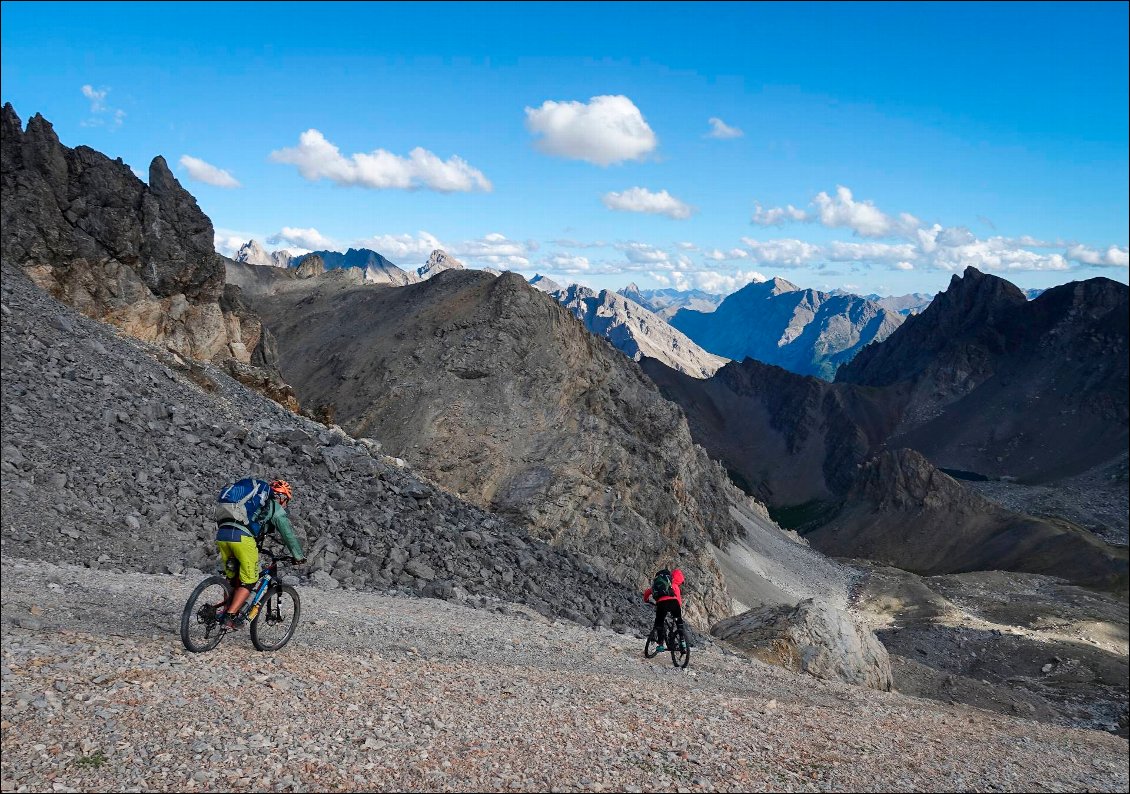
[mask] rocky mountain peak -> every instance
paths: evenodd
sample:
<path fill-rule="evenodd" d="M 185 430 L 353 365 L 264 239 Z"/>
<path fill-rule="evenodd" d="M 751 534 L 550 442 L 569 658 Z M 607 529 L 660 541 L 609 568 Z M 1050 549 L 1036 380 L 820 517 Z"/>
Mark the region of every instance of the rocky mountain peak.
<path fill-rule="evenodd" d="M 417 270 L 417 274 L 420 279 L 427 279 L 442 271 L 454 269 L 463 269 L 464 267 L 460 261 L 449 255 L 442 249 L 437 249 L 432 251 L 426 263 Z"/>
<path fill-rule="evenodd" d="M 256 318 L 224 307 L 225 264 L 215 251 L 213 224 L 174 176 L 163 156 L 154 157 L 146 185 L 120 159 L 114 160 L 89 147 L 68 148 L 61 143 L 51 124 L 37 113 L 24 129 L 10 104 L 4 107 L 0 156 L 4 199 L 0 211 L 4 233 L 0 250 L 5 261 L 27 273 L 39 287 L 91 317 L 107 320 L 133 336 L 168 347 L 192 358 L 250 364 L 264 335 Z"/>
<path fill-rule="evenodd" d="M 537 274 L 529 280 L 530 285 L 544 292 L 553 293 L 563 289 L 561 285 L 555 281 L 541 274 Z"/>

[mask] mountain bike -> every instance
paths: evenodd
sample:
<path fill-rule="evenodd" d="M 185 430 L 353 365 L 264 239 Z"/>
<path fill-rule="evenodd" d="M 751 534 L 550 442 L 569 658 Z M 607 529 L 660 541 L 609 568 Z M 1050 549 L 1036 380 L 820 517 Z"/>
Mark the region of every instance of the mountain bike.
<path fill-rule="evenodd" d="M 680 668 L 686 668 L 689 662 L 690 654 L 690 648 L 685 632 L 676 622 L 674 615 L 669 612 L 664 615 L 664 623 L 662 629 L 665 640 L 664 644 L 670 653 L 673 665 Z M 650 659 L 657 655 L 659 645 L 654 626 L 645 643 L 644 653 L 645 657 Z"/>
<path fill-rule="evenodd" d="M 297 560 L 290 556 L 276 555 L 261 549 L 261 554 L 269 558 L 269 563 L 261 563 L 261 578 L 254 586 L 254 592 L 238 613 L 250 622 L 250 634 L 253 645 L 258 651 L 273 651 L 281 648 L 293 637 L 301 612 L 301 605 L 297 590 L 283 583 L 278 571 L 278 562 L 296 564 Z M 215 648 L 229 631 L 223 619 L 233 592 L 231 582 L 222 575 L 213 575 L 200 582 L 189 597 L 181 616 L 180 631 L 182 642 L 188 651 L 198 653 L 209 651 Z"/>

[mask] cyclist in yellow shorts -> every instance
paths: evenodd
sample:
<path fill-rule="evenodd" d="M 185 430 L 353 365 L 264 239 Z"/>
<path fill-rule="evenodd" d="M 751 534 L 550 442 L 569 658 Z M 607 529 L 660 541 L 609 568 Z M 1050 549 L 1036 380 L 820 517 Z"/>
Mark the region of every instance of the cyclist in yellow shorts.
<path fill-rule="evenodd" d="M 254 585 L 259 581 L 259 555 L 258 542 L 272 531 L 277 531 L 289 551 L 299 565 L 305 561 L 301 546 L 294 533 L 285 509 L 292 496 L 292 489 L 288 482 L 276 479 L 270 485 L 271 495 L 255 518 L 255 523 L 261 528 L 257 537 L 248 528 L 235 522 L 224 522 L 217 530 L 216 541 L 220 556 L 222 570 L 231 582 L 233 594 L 224 618 L 231 630 L 241 628 L 242 620 L 239 611 L 253 591 Z"/>

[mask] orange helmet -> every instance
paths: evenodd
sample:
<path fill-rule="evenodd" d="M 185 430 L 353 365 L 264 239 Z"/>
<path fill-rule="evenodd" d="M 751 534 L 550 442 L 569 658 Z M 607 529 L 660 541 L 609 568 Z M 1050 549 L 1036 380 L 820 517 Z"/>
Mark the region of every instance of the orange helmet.
<path fill-rule="evenodd" d="M 284 504 L 290 501 L 292 497 L 292 489 L 289 483 L 284 480 L 276 480 L 271 483 L 271 491 L 278 501 Z"/>

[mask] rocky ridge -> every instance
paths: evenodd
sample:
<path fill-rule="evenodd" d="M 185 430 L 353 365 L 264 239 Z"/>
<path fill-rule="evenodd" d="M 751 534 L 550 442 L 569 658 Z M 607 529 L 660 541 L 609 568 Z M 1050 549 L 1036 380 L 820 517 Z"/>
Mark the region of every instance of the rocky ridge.
<path fill-rule="evenodd" d="M 646 309 L 621 295 L 607 290 L 595 291 L 577 284 L 549 293 L 578 318 L 588 331 L 607 340 L 635 362 L 646 356 L 659 360 L 676 370 L 698 378 L 707 378 L 726 363 L 725 359 L 707 352 L 663 320 Z"/>
<path fill-rule="evenodd" d="M 446 271 L 422 283 L 395 290 L 366 287 L 346 289 L 311 280 L 309 288 L 262 297 L 255 306 L 278 327 L 285 374 L 296 382 L 304 404 L 331 407 L 338 422 L 353 434 L 379 437 L 389 451 L 465 498 L 529 526 L 540 537 L 607 561 L 618 580 L 639 587 L 659 567 L 680 564 L 698 588 L 689 611 L 709 621 L 730 614 L 731 604 L 707 541 L 721 547 L 741 532 L 728 512 L 731 501 L 748 501 L 692 441 L 679 409 L 665 401 L 631 361 L 589 332 L 564 308 L 511 272 L 496 278 L 477 271 Z M 346 332 L 341 316 L 353 318 Z"/>

